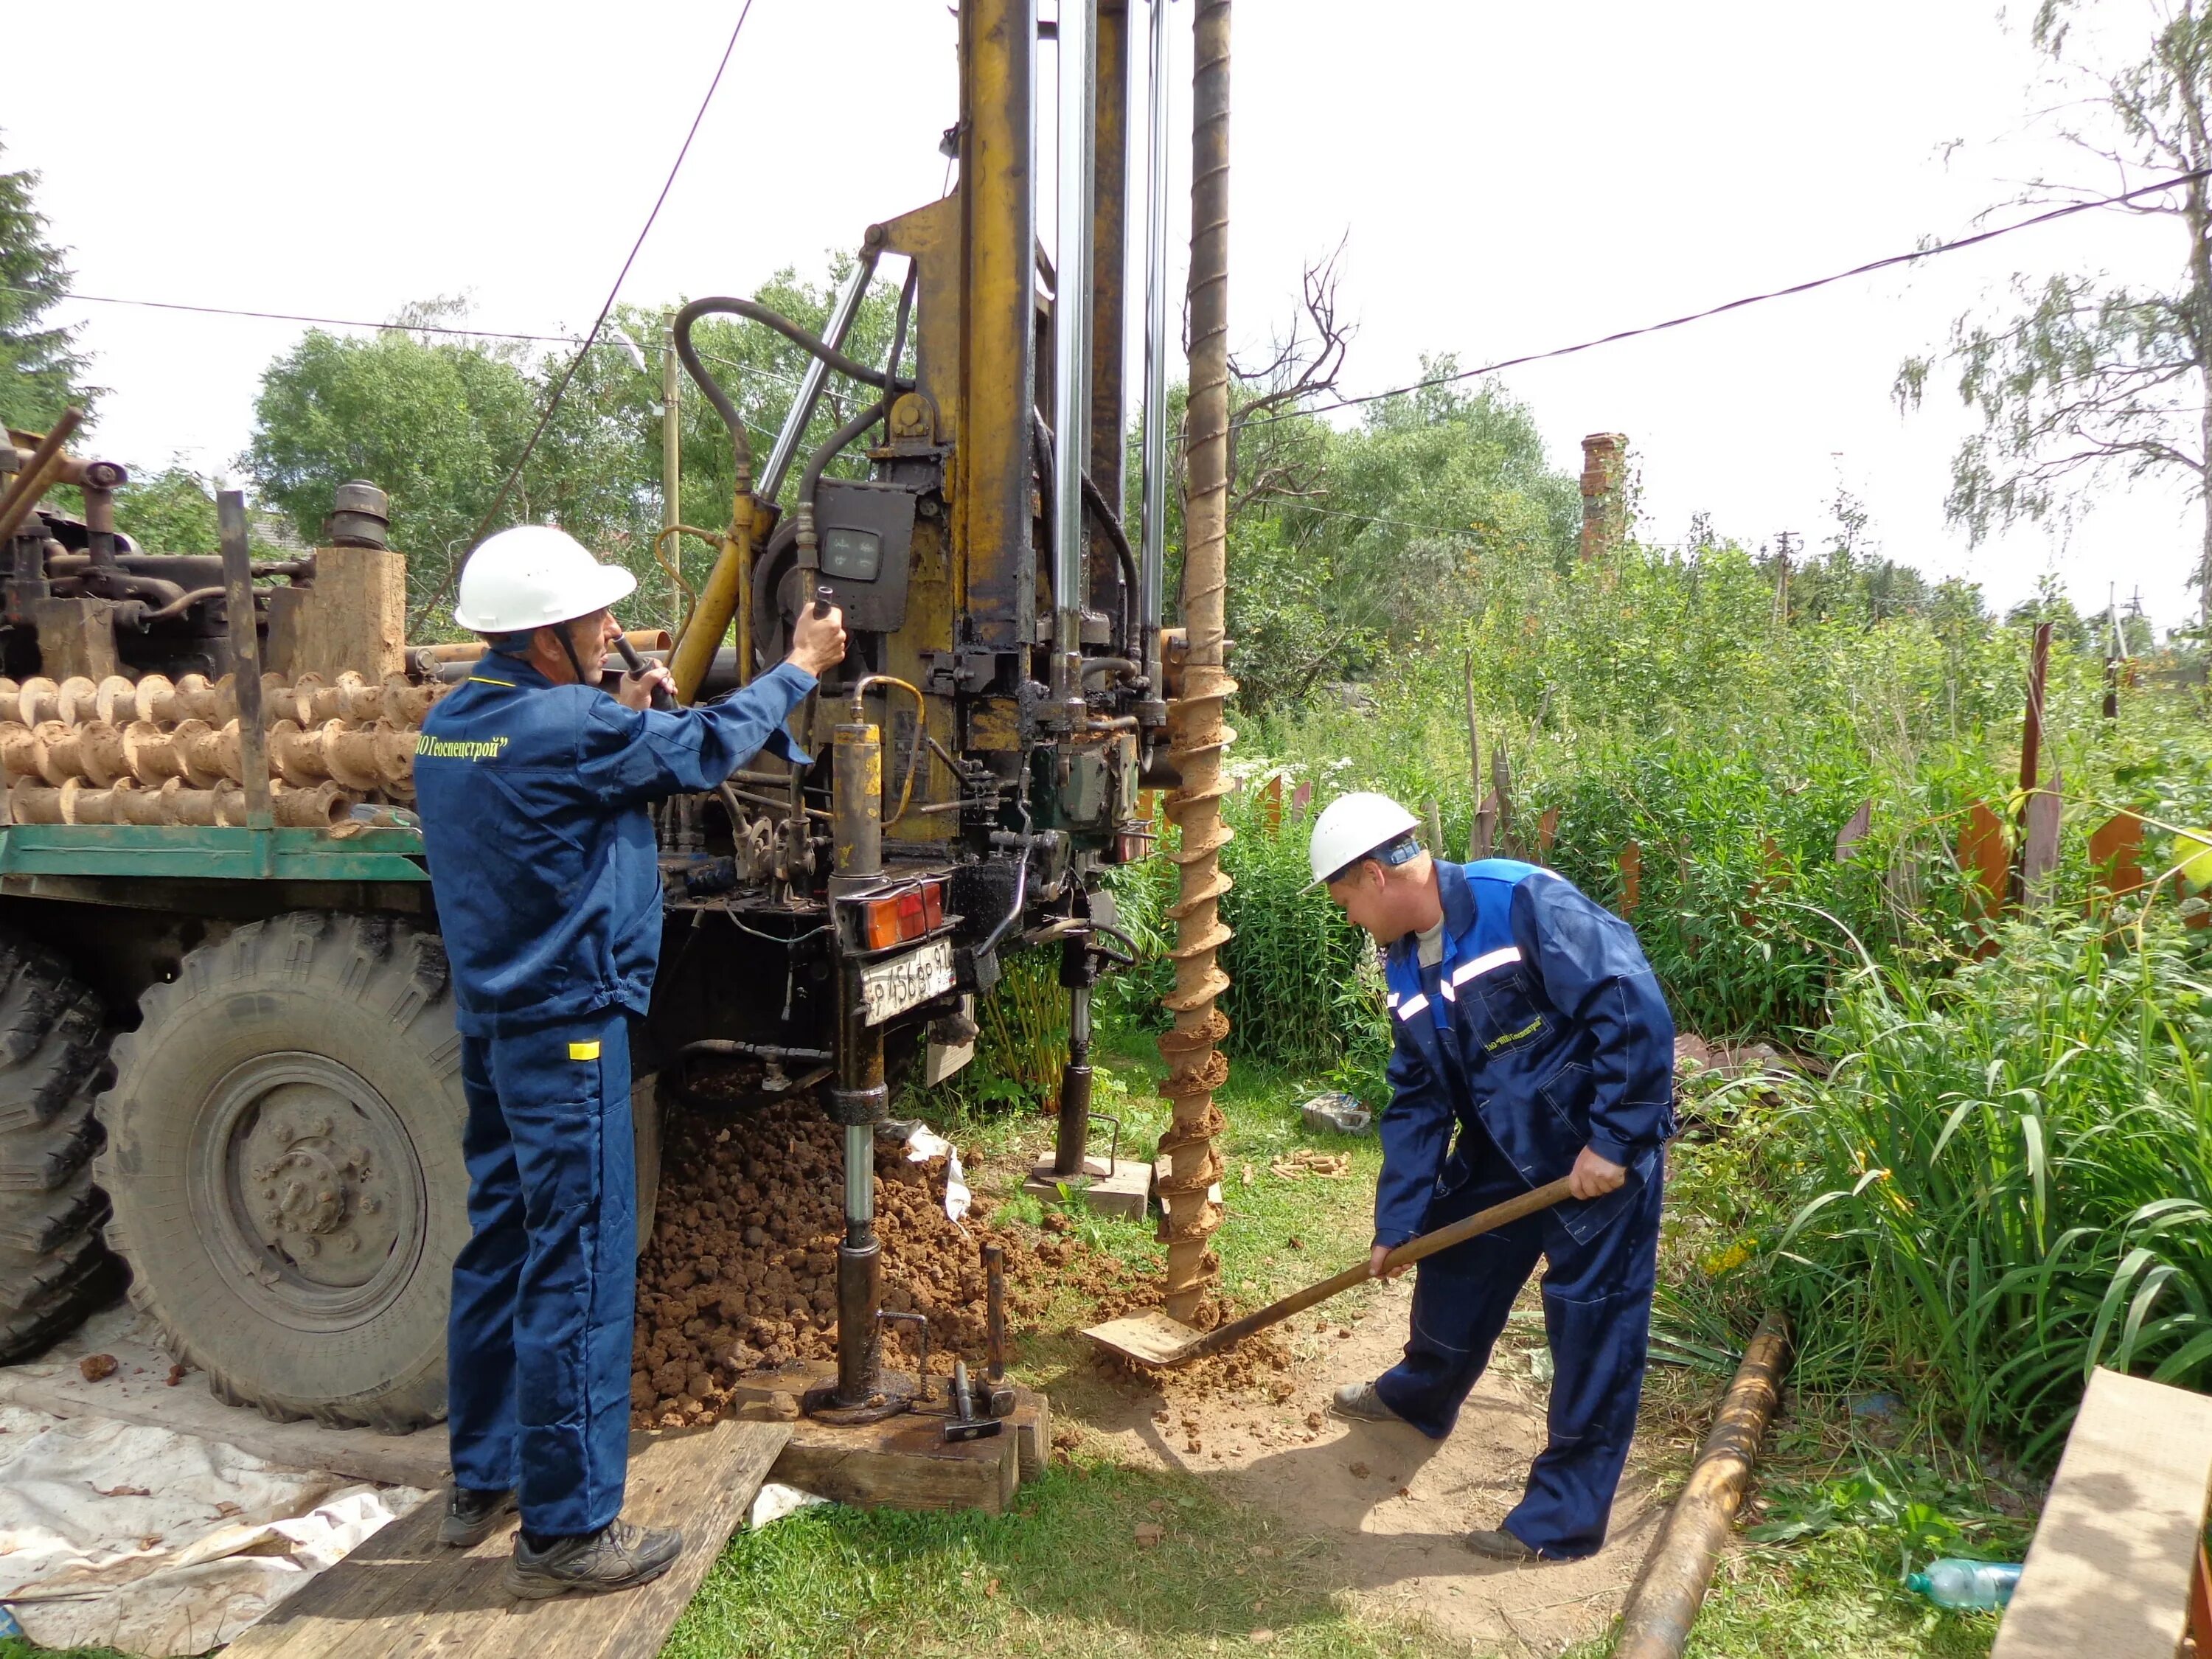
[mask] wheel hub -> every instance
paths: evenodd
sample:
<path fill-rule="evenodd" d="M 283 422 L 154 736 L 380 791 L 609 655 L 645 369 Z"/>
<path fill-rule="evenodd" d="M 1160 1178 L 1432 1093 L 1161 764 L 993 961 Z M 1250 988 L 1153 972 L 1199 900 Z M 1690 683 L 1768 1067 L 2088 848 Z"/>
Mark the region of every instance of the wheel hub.
<path fill-rule="evenodd" d="M 345 1323 L 374 1310 L 405 1277 L 420 1242 L 424 1219 L 421 1166 L 412 1143 L 389 1104 L 357 1073 L 323 1056 L 294 1053 L 262 1055 L 237 1068 L 213 1091 L 197 1143 L 196 1174 L 226 1249 L 258 1295 L 296 1320 Z"/>

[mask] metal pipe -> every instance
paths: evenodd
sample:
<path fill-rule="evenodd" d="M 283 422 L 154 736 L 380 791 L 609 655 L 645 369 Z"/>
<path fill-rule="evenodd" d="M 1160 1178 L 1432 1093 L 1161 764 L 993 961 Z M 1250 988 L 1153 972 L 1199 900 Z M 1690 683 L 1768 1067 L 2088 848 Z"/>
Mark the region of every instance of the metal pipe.
<path fill-rule="evenodd" d="M 1070 990 L 1070 1024 L 1068 1060 L 1063 1068 L 1059 1097 L 1053 1173 L 1061 1178 L 1083 1173 L 1095 1071 L 1089 1060 L 1091 1036 L 1091 987 L 1081 984 Z M 1084 936 L 1076 934 L 1062 949 L 1084 955 Z"/>
<path fill-rule="evenodd" d="M 1124 368 L 1127 353 L 1132 0 L 1098 0 L 1094 58 L 1096 67 L 1091 152 L 1092 164 L 1091 423 L 1087 477 L 1097 480 L 1108 510 L 1117 523 L 1125 514 L 1127 469 Z M 1109 573 L 1094 541 L 1089 602 L 1127 619 L 1135 605 L 1133 562 Z M 1131 650 L 1126 626 L 1118 649 Z"/>
<path fill-rule="evenodd" d="M 774 502 L 825 386 L 830 366 L 819 354 L 811 356 L 797 393 L 762 468 L 761 500 Z M 848 337 L 880 254 L 873 243 L 863 246 L 854 267 L 835 301 L 822 342 L 833 349 L 841 349 Z M 897 365 L 894 359 L 886 379 L 896 376 Z"/>
<path fill-rule="evenodd" d="M 1745 1353 L 1681 1496 L 1676 1501 L 1629 1596 L 1613 1659 L 1680 1659 L 1745 1492 L 1765 1427 L 1778 1401 L 1789 1361 L 1791 1336 L 1788 1319 L 1778 1309 L 1766 1311 Z"/>
<path fill-rule="evenodd" d="M 67 407 L 21 468 L 12 488 L 0 496 L 0 548 L 4 548 L 62 471 L 67 459 L 63 453 L 64 446 L 82 421 L 82 410 Z"/>
<path fill-rule="evenodd" d="M 1168 486 L 1165 429 L 1168 376 L 1170 97 L 1171 89 L 1167 0 L 1150 0 L 1144 375 L 1142 405 L 1139 589 L 1138 609 L 1142 638 L 1138 652 L 1156 698 L 1162 683 L 1158 635 L 1163 615 L 1164 556 Z"/>
<path fill-rule="evenodd" d="M 672 337 L 663 352 L 662 398 L 663 537 L 668 537 L 681 526 L 680 456 L 681 453 L 679 362 Z M 676 626 L 682 617 L 681 541 L 674 548 L 668 599 L 670 626 Z"/>
<path fill-rule="evenodd" d="M 1219 866 L 1219 850 L 1232 836 L 1222 821 L 1223 752 L 1232 736 L 1222 720 L 1226 702 L 1237 688 L 1225 670 L 1226 506 L 1228 492 L 1228 233 L 1230 0 L 1199 0 L 1195 21 L 1190 296 L 1189 432 L 1186 453 L 1186 540 L 1182 605 L 1187 644 L 1177 698 L 1168 715 L 1170 763 L 1180 782 L 1165 804 L 1168 815 L 1181 827 L 1174 988 L 1164 1000 L 1175 1023 L 1158 1042 L 1170 1073 L 1160 1087 L 1172 1107 L 1172 1120 L 1158 1146 L 1170 1170 L 1160 1186 L 1165 1212 L 1161 1235 L 1168 1248 L 1164 1303 L 1170 1316 L 1190 1323 L 1220 1267 L 1207 1242 L 1221 1215 L 1208 1194 L 1221 1171 L 1213 1141 L 1213 1092 L 1227 1080 L 1227 1060 L 1217 1047 L 1229 1026 L 1215 1003 L 1230 982 L 1217 957 L 1231 934 L 1219 916 L 1219 899 L 1231 884 Z"/>
<path fill-rule="evenodd" d="M 1054 252 L 1053 422 L 1054 444 L 1052 496 L 1054 634 L 1051 691 L 1064 722 L 1079 720 L 1081 623 L 1087 595 L 1085 553 L 1088 536 L 1082 482 L 1090 460 L 1092 292 L 1091 249 L 1097 0 L 1061 0 L 1057 36 L 1058 98 L 1057 237 Z"/>
<path fill-rule="evenodd" d="M 1007 1343 L 1004 1307 L 1004 1253 L 1001 1246 L 987 1243 L 981 1250 L 987 1280 L 987 1378 L 994 1383 L 1002 1380 L 1005 1370 Z"/>
<path fill-rule="evenodd" d="M 226 608 L 240 747 L 248 829 L 264 830 L 274 828 L 267 738 L 262 706 L 263 688 L 258 635 L 252 590 L 247 527 L 242 492 L 225 489 L 217 495 L 220 543 L 226 578 Z M 264 856 L 274 851 L 264 841 Z"/>

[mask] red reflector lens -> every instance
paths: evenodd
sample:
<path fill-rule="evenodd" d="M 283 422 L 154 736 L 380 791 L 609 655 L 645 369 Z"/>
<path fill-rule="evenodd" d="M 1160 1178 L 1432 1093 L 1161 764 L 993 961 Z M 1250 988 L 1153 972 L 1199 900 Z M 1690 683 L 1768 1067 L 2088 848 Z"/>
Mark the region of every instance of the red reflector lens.
<path fill-rule="evenodd" d="M 898 934 L 902 940 L 920 938 L 927 930 L 922 895 L 919 890 L 911 890 L 899 896 L 896 902 L 898 916 Z"/>
<path fill-rule="evenodd" d="M 898 943 L 901 938 L 898 900 L 887 898 L 870 902 L 866 907 L 866 941 L 869 950 L 881 950 Z"/>
<path fill-rule="evenodd" d="M 925 923 L 927 931 L 934 931 L 943 924 L 943 890 L 941 883 L 930 883 L 922 889 L 922 897 Z"/>

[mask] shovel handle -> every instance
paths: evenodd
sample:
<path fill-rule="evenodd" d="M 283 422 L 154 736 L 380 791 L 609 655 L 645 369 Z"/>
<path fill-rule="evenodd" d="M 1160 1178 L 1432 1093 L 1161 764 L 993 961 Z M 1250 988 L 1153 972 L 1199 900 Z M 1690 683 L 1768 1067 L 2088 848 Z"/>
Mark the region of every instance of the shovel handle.
<path fill-rule="evenodd" d="M 1421 1236 L 1394 1249 L 1385 1259 L 1385 1273 L 1404 1267 L 1473 1237 L 1549 1207 L 1571 1196 L 1569 1177 L 1561 1178 Z M 1191 1348 L 1190 1358 L 1224 1350 L 1249 1335 L 1367 1281 L 1371 1276 L 1369 1263 L 1362 1262 L 1295 1292 L 1250 1315 L 1206 1334 Z"/>

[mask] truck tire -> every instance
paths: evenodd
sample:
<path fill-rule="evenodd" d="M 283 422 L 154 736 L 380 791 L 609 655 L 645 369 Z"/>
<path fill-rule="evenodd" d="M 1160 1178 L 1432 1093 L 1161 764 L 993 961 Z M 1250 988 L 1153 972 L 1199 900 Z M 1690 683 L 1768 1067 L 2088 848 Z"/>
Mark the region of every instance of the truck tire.
<path fill-rule="evenodd" d="M 92 1093 L 105 1078 L 106 1042 L 99 998 L 71 975 L 59 957 L 43 947 L 0 935 L 0 1364 L 29 1358 L 76 1328 L 85 1315 L 120 1291 L 124 1273 L 100 1237 L 107 1202 L 93 1184 L 89 1166 L 100 1134 L 92 1113 Z"/>
<path fill-rule="evenodd" d="M 114 1207 L 107 1237 L 133 1267 L 132 1298 L 156 1320 L 179 1354 L 204 1370 L 216 1396 L 276 1418 L 403 1432 L 443 1419 L 451 1261 L 468 1234 L 459 1048 L 441 941 L 386 915 L 295 912 L 246 926 L 184 957 L 176 978 L 144 993 L 140 1027 L 114 1039 L 114 1085 L 98 1103 L 107 1139 L 95 1170 Z"/>

